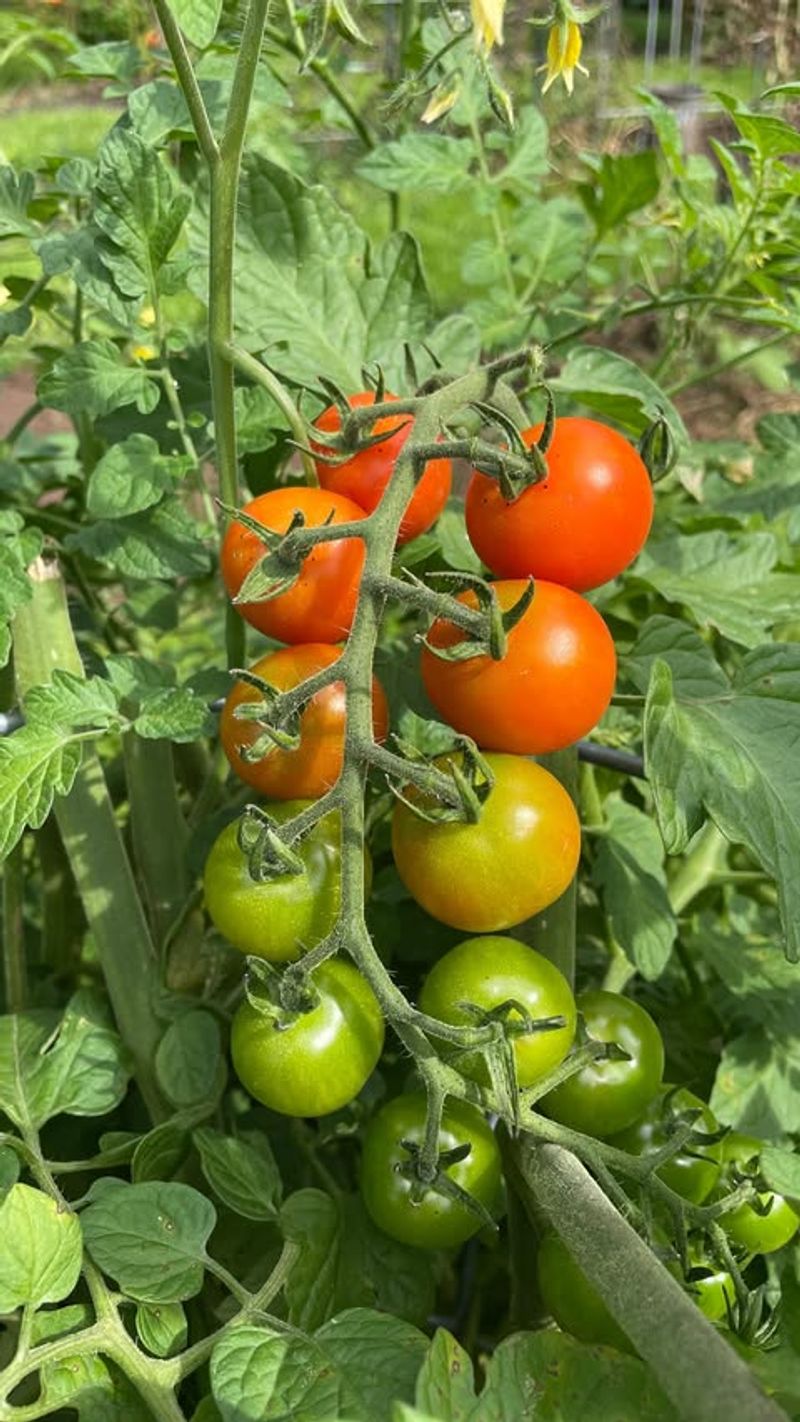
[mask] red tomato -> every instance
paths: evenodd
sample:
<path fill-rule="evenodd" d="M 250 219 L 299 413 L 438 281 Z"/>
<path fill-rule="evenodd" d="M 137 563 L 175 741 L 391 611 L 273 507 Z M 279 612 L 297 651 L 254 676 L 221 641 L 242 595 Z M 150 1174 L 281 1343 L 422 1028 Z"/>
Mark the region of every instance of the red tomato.
<path fill-rule="evenodd" d="M 319 461 L 315 464 L 321 487 L 346 496 L 355 502 L 367 513 L 371 513 L 379 502 L 414 422 L 408 414 L 378 420 L 369 433 L 375 434 L 396 429 L 396 433 L 380 443 L 358 453 L 339 465 L 332 465 Z M 398 545 L 404 544 L 428 529 L 440 515 L 449 497 L 452 480 L 452 465 L 448 459 L 429 460 L 406 509 L 397 540 Z M 332 404 L 314 421 L 318 428 L 327 432 L 337 432 L 341 426 L 339 410 Z M 355 408 L 375 403 L 375 392 L 367 391 L 348 397 L 350 407 Z M 383 399 L 390 401 L 399 398 L 387 392 Z M 312 443 L 312 447 L 324 452 L 326 446 Z"/>
<path fill-rule="evenodd" d="M 466 498 L 466 522 L 470 539 L 479 556 L 496 575 L 512 579 L 532 575 L 584 592 L 614 578 L 632 562 L 645 543 L 652 521 L 654 504 L 653 491 L 647 469 L 635 448 L 619 432 L 591 419 L 569 417 L 557 420 L 552 441 L 546 456 L 548 476 L 508 504 L 503 498 L 497 482 L 477 472 L 473 475 Z M 541 435 L 542 425 L 523 431 L 523 439 L 529 448 Z"/>
<path fill-rule="evenodd" d="M 291 588 L 268 601 L 238 604 L 238 611 L 252 625 L 268 636 L 287 643 L 338 642 L 348 633 L 354 614 L 365 553 L 363 540 L 352 538 L 322 543 L 310 551 L 304 560 L 297 580 Z M 337 524 L 364 519 L 364 511 L 356 503 L 338 494 L 307 487 L 287 487 L 263 493 L 245 506 L 244 512 L 275 532 L 286 532 L 297 509 L 303 513 L 307 526 L 318 526 L 328 521 Z M 267 552 L 259 538 L 237 521 L 230 522 L 221 548 L 221 571 L 228 594 L 234 598 L 251 569 Z"/>
<path fill-rule="evenodd" d="M 616 668 L 614 644 L 605 622 L 590 604 L 570 589 L 537 580 L 533 602 L 509 634 L 506 655 L 497 662 L 485 654 L 462 661 L 444 661 L 425 647 L 422 654 L 422 676 L 429 698 L 447 722 L 457 730 L 472 737 L 482 748 L 532 756 L 564 748 L 585 735 L 603 716 L 613 692 Z M 464 634 L 451 623 L 440 619 L 432 627 L 428 638 L 436 647 L 449 647 L 463 640 Z M 524 581 L 503 581 L 494 584 L 501 607 L 506 610 L 526 591 Z M 468 590 L 457 599 L 469 606 L 478 606 L 474 593 Z"/>
<path fill-rule="evenodd" d="M 256 688 L 243 681 L 237 681 L 231 688 L 221 714 L 220 737 L 228 760 L 238 777 L 270 799 L 319 798 L 338 778 L 342 767 L 346 703 L 344 683 L 335 682 L 318 692 L 303 709 L 300 720 L 300 746 L 294 750 L 272 749 L 261 760 L 248 762 L 238 753 L 241 747 L 254 745 L 262 732 L 256 722 L 238 719 L 233 712 L 244 702 L 258 702 L 261 698 Z M 266 654 L 251 666 L 250 671 L 280 691 L 289 690 L 339 658 L 342 649 L 326 644 L 316 643 L 283 648 Z M 373 732 L 376 740 L 383 741 L 387 735 L 389 714 L 385 693 L 377 679 L 373 678 Z"/>

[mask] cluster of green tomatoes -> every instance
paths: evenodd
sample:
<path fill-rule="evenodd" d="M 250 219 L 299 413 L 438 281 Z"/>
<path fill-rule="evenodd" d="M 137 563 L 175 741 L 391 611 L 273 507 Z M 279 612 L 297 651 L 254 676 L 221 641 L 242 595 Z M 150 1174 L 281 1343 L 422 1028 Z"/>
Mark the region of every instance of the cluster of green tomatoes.
<path fill-rule="evenodd" d="M 660 1150 L 677 1125 L 694 1124 L 689 1142 L 659 1169 L 659 1177 L 693 1205 L 749 1177 L 758 1195 L 723 1218 L 730 1238 L 747 1253 L 767 1252 L 786 1242 L 799 1223 L 791 1204 L 764 1190 L 758 1176 L 759 1142 L 721 1134 L 708 1108 L 688 1091 L 663 1084 L 664 1051 L 658 1028 L 643 1007 L 627 997 L 595 989 L 577 997 L 554 964 L 505 932 L 553 904 L 572 882 L 580 855 L 580 826 L 573 802 L 559 782 L 532 758 L 571 745 L 596 725 L 611 700 L 616 668 L 613 640 L 601 616 L 582 594 L 619 574 L 641 550 L 654 512 L 650 478 L 639 454 L 620 434 L 592 420 L 557 419 L 546 451 L 547 476 L 508 502 L 495 481 L 475 472 L 467 493 L 465 515 L 470 540 L 495 579 L 491 585 L 503 612 L 519 604 L 534 578 L 534 594 L 508 633 L 504 656 L 452 654 L 467 634 L 447 618 L 433 622 L 421 654 L 421 674 L 428 696 L 447 724 L 479 747 L 485 795 L 477 820 L 429 816 L 425 789 L 409 784 L 392 813 L 392 850 L 399 875 L 416 901 L 434 918 L 470 936 L 434 962 L 416 998 L 421 1013 L 455 1027 L 502 1019 L 518 1087 L 534 1087 L 563 1063 L 573 1049 L 580 1016 L 582 1035 L 617 1048 L 574 1072 L 537 1101 L 537 1109 L 563 1125 L 641 1155 Z M 335 463 L 319 457 L 319 487 L 283 486 L 253 499 L 228 529 L 222 551 L 222 576 L 243 617 L 279 646 L 266 652 L 231 689 L 221 716 L 221 740 L 234 772 L 268 802 L 270 817 L 280 824 L 301 813 L 335 784 L 343 765 L 346 701 L 344 683 L 329 680 L 304 702 L 297 734 L 284 742 L 266 730 L 271 699 L 322 673 L 339 659 L 355 613 L 365 549 L 356 535 L 313 546 L 290 585 L 265 599 L 245 596 L 266 550 L 258 528 L 280 535 L 295 525 L 357 524 L 376 509 L 412 425 L 408 415 L 380 418 L 371 432 L 384 438 Z M 231 1042 L 233 1065 L 250 1094 L 272 1110 L 297 1117 L 320 1117 L 344 1107 L 362 1090 L 384 1050 L 384 1017 L 373 989 L 351 960 L 337 954 L 314 968 L 312 998 L 294 1013 L 250 993 L 233 1018 Z M 484 1114 L 469 1101 L 447 1097 L 438 1134 L 438 1179 L 424 1186 L 414 1167 L 426 1130 L 427 1094 L 417 1090 L 388 1101 L 371 1117 L 362 1140 L 361 1184 L 366 1207 L 379 1227 L 407 1244 L 438 1248 L 458 1246 L 502 1212 L 502 1175 L 497 1139 Z M 226 826 L 209 853 L 204 878 L 206 907 L 217 929 L 236 949 L 277 967 L 297 961 L 332 934 L 340 908 L 339 814 L 332 810 L 293 846 L 297 873 L 262 873 L 257 832 L 247 814 Z M 539 1251 L 542 1298 L 557 1321 L 581 1337 L 619 1343 L 618 1330 L 554 1236 Z M 451 494 L 450 461 L 435 458 L 426 465 L 402 521 L 398 546 L 430 528 Z M 690 1284 L 708 1316 L 722 1318 L 733 1299 L 731 1279 L 697 1256 Z M 469 1081 L 490 1087 L 486 1055 L 441 1041 L 441 1053 Z M 372 713 L 375 742 L 388 735 L 387 697 L 374 679 Z M 334 404 L 316 421 L 321 437 L 340 428 L 342 411 Z M 466 751 L 453 751 L 434 762 L 445 774 L 461 767 Z M 522 434 L 529 446 L 543 436 L 539 425 Z M 459 600 L 476 609 L 479 595 L 468 589 Z M 350 406 L 370 404 L 374 394 L 350 396 Z"/>

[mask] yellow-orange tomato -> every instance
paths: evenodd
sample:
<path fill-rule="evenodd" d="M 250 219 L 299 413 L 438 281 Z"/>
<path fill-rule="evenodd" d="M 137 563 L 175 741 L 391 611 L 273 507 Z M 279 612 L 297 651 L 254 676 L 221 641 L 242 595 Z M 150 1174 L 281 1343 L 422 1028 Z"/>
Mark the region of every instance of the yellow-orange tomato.
<path fill-rule="evenodd" d="M 398 873 L 414 898 L 429 914 L 453 927 L 473 933 L 495 933 L 525 920 L 557 900 L 574 877 L 580 853 L 580 825 L 573 801 L 553 775 L 531 761 L 517 756 L 490 754 L 485 757 L 494 777 L 494 785 L 483 805 L 478 823 L 428 822 L 401 801 L 395 806 L 392 828 L 392 847 Z M 406 792 L 408 799 L 426 802 L 418 790 L 411 787 Z M 437 766 L 446 767 L 449 757 L 437 757 Z"/>
<path fill-rule="evenodd" d="M 237 604 L 237 609 L 250 624 L 268 636 L 287 643 L 340 642 L 348 633 L 354 614 L 365 553 L 364 544 L 360 537 L 324 542 L 310 550 L 303 561 L 298 578 L 288 590 L 268 600 Z M 246 505 L 243 511 L 274 533 L 287 532 L 296 511 L 302 512 L 307 526 L 344 523 L 364 519 L 364 510 L 342 495 L 308 487 L 285 487 L 262 494 Z M 262 540 L 239 522 L 232 521 L 226 532 L 221 551 L 221 572 L 229 596 L 236 597 L 247 575 L 267 552 Z"/>
<path fill-rule="evenodd" d="M 617 659 L 611 634 L 599 613 L 579 594 L 550 582 L 536 581 L 533 600 L 517 625 L 509 632 L 506 654 L 500 661 L 483 654 L 463 661 L 446 661 L 425 647 L 421 665 L 425 688 L 433 704 L 451 726 L 474 739 L 482 748 L 524 755 L 538 755 L 566 747 L 585 735 L 602 718 L 613 692 Z M 447 620 L 438 620 L 431 629 L 428 640 L 436 647 L 450 647 L 464 640 L 464 633 Z M 493 583 L 502 610 L 507 610 L 523 595 L 527 582 L 512 580 Z M 471 607 L 477 606 L 474 592 L 461 593 L 458 600 Z"/>
<path fill-rule="evenodd" d="M 260 738 L 261 730 L 257 722 L 236 718 L 235 711 L 241 704 L 262 700 L 259 690 L 244 681 L 237 681 L 229 693 L 221 714 L 220 736 L 228 760 L 238 777 L 270 799 L 318 799 L 337 779 L 341 770 L 343 755 L 346 701 L 344 684 L 336 681 L 317 692 L 303 709 L 300 719 L 300 744 L 295 750 L 272 747 L 264 757 L 256 761 L 247 761 L 240 753 L 241 748 L 251 746 Z M 340 658 L 341 649 L 327 644 L 315 643 L 283 648 L 266 654 L 250 667 L 250 671 L 279 691 L 289 690 Z M 373 677 L 373 732 L 377 741 L 385 740 L 388 728 L 388 705 L 381 684 Z"/>

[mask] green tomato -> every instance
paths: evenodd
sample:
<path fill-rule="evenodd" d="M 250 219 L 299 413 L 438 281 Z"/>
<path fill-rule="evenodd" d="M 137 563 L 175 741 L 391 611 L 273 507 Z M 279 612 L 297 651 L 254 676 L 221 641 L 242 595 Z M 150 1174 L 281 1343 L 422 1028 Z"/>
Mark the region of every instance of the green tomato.
<path fill-rule="evenodd" d="M 491 935 L 467 939 L 448 952 L 433 966 L 421 990 L 418 1007 L 427 1014 L 450 1024 L 476 1024 L 476 1019 L 465 1004 L 473 1004 L 487 1012 L 512 1000 L 533 1019 L 562 1015 L 566 1024 L 561 1028 L 511 1037 L 519 1085 L 528 1087 L 558 1065 L 568 1053 L 575 1034 L 576 1008 L 571 988 L 559 970 L 543 956 L 513 938 Z M 478 1053 L 460 1054 L 457 1067 L 466 1075 L 487 1085 L 489 1080 L 485 1059 Z M 511 1026 L 524 1022 L 523 1013 L 513 1007 L 506 1019 Z"/>
<path fill-rule="evenodd" d="M 709 1107 L 689 1090 L 664 1085 L 652 1100 L 639 1120 L 611 1140 L 611 1144 L 634 1155 L 648 1155 L 659 1151 L 670 1139 L 669 1126 L 691 1109 L 700 1111 L 695 1128 L 703 1134 L 712 1134 L 718 1130 L 718 1124 Z M 721 1141 L 711 1145 L 689 1145 L 658 1169 L 657 1175 L 663 1182 L 689 1202 L 699 1204 L 708 1198 L 719 1179 L 722 1146 Z"/>
<path fill-rule="evenodd" d="M 785 1197 L 770 1191 L 765 1191 L 758 1194 L 759 1204 L 766 1213 L 759 1213 L 752 1205 L 745 1203 L 720 1218 L 720 1222 L 729 1237 L 752 1254 L 768 1254 L 781 1248 L 793 1238 L 800 1224 L 800 1216 Z M 763 1142 L 755 1138 L 732 1132 L 722 1141 L 723 1178 L 725 1191 L 730 1190 L 738 1183 L 749 1176 L 757 1179 Z"/>
<path fill-rule="evenodd" d="M 583 1342 L 607 1345 L 628 1353 L 634 1352 L 633 1346 L 613 1317 L 599 1294 L 586 1278 L 559 1235 L 551 1232 L 541 1240 L 537 1253 L 537 1274 L 541 1298 L 547 1310 L 561 1329 Z"/>
<path fill-rule="evenodd" d="M 586 1066 L 544 1097 L 540 1105 L 547 1115 L 573 1129 L 602 1138 L 619 1132 L 635 1122 L 658 1091 L 663 1074 L 664 1052 L 661 1036 L 652 1018 L 640 1005 L 618 994 L 602 990 L 592 990 L 579 995 L 577 1004 L 590 1037 L 605 1042 L 614 1042 L 628 1055 L 626 1060 L 596 1061 Z"/>
<path fill-rule="evenodd" d="M 412 1158 L 401 1143 L 407 1141 L 422 1146 L 426 1119 L 426 1096 L 424 1092 L 401 1095 L 385 1104 L 371 1120 L 364 1134 L 361 1167 L 361 1190 L 366 1208 L 375 1223 L 390 1236 L 406 1244 L 424 1248 L 450 1248 L 461 1244 L 482 1229 L 480 1217 L 459 1201 L 428 1186 L 418 1201 L 413 1198 L 414 1182 L 402 1171 Z M 474 1106 L 451 1097 L 445 1104 L 438 1140 L 440 1153 L 468 1144 L 470 1149 L 464 1159 L 445 1166 L 447 1176 L 480 1203 L 492 1216 L 500 1213 L 502 1198 L 502 1178 L 499 1148 L 492 1131 L 482 1114 Z"/>
<path fill-rule="evenodd" d="M 247 1001 L 240 1006 L 232 1023 L 231 1050 L 234 1067 L 243 1085 L 253 1097 L 274 1111 L 294 1117 L 320 1117 L 347 1105 L 361 1090 L 379 1060 L 384 1040 L 384 1021 L 377 998 L 363 977 L 347 960 L 331 959 L 321 964 L 312 977 L 319 999 L 314 1007 L 286 1022 L 261 1013 Z"/>
<path fill-rule="evenodd" d="M 294 846 L 304 865 L 301 874 L 283 874 L 258 883 L 250 877 L 247 858 L 236 842 L 240 819 L 226 826 L 213 845 L 205 864 L 204 885 L 206 907 L 217 930 L 238 950 L 278 964 L 296 959 L 327 936 L 334 926 L 340 906 L 340 857 L 338 816 L 332 813 L 316 823 L 300 843 Z M 303 810 L 310 801 L 288 801 L 269 804 L 269 813 L 281 824 Z M 370 870 L 369 857 L 365 850 L 367 878 Z"/>
<path fill-rule="evenodd" d="M 728 1318 L 728 1304 L 732 1306 L 735 1300 L 735 1288 L 730 1273 L 709 1261 L 694 1258 L 686 1283 L 686 1288 L 704 1316 L 712 1322 L 717 1322 Z"/>

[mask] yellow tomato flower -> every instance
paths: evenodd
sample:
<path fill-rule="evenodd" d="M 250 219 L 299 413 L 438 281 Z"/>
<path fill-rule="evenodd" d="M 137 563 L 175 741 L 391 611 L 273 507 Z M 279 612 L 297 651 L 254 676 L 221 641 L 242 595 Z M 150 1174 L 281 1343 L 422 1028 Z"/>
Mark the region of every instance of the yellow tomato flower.
<path fill-rule="evenodd" d="M 582 46 L 582 36 L 580 26 L 572 19 L 553 24 L 549 33 L 547 51 L 547 64 L 541 67 L 547 71 L 542 93 L 547 92 L 557 77 L 561 76 L 569 95 L 573 92 L 575 69 L 587 76 L 589 71 L 579 63 Z"/>
<path fill-rule="evenodd" d="M 503 45 L 503 21 L 506 0 L 471 0 L 471 13 L 476 46 L 490 50 L 495 44 Z"/>
<path fill-rule="evenodd" d="M 132 353 L 135 359 L 143 361 L 149 361 L 154 359 L 157 353 L 153 347 L 144 344 L 140 344 L 133 347 Z"/>

